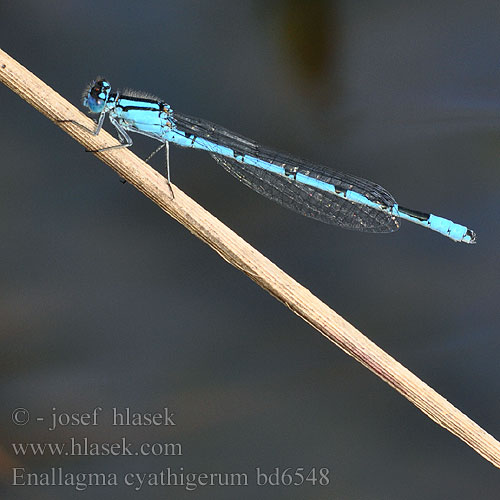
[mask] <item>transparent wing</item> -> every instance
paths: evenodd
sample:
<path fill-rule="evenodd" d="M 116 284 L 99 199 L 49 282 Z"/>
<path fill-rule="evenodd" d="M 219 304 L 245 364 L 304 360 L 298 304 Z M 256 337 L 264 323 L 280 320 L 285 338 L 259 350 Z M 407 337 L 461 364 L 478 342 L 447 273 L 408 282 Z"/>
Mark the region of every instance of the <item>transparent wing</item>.
<path fill-rule="evenodd" d="M 383 206 L 390 207 L 395 204 L 394 198 L 382 187 L 371 181 L 346 174 L 332 171 L 327 168 L 260 146 L 256 142 L 238 135 L 208 121 L 174 112 L 173 116 L 177 129 L 185 134 L 203 138 L 213 143 L 211 150 L 212 157 L 226 170 L 246 185 L 262 195 L 290 209 L 308 217 L 349 229 L 370 232 L 391 232 L 399 229 L 399 220 L 388 213 L 360 204 L 351 202 L 332 193 L 303 184 L 287 177 L 264 170 L 218 153 L 218 146 L 230 147 L 236 156 L 245 156 L 249 155 L 275 165 L 281 166 L 333 185 L 343 191 L 352 190 Z"/>

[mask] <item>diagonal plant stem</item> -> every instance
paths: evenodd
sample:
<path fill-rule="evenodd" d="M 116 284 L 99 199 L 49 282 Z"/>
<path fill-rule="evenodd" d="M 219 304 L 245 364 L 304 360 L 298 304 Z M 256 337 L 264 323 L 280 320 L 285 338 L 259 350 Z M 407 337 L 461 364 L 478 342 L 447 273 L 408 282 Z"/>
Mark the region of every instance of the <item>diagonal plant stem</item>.
<path fill-rule="evenodd" d="M 353 357 L 404 396 L 432 420 L 458 437 L 495 466 L 500 468 L 500 443 L 478 425 L 398 362 L 386 353 L 310 292 L 176 187 L 168 184 L 165 178 L 127 149 L 123 148 L 93 153 L 195 235 L 206 243 L 230 264 L 239 269 L 349 355 Z M 58 125 L 87 149 L 94 150 L 116 144 L 116 140 L 103 130 L 98 136 L 94 136 L 74 124 L 60 120 L 74 120 L 91 129 L 95 124 L 86 116 L 38 78 L 0 49 L 0 80 L 26 101 Z"/>

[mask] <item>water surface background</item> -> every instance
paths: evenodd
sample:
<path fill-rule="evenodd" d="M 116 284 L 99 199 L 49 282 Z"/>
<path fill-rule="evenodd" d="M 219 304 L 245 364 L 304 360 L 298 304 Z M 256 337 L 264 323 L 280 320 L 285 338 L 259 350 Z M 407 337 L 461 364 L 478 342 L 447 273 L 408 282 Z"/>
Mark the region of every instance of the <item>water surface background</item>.
<path fill-rule="evenodd" d="M 13 465 L 40 472 L 59 466 L 68 472 L 157 472 L 168 467 L 195 472 L 247 472 L 252 479 L 256 468 L 330 468 L 329 486 L 173 489 L 163 487 L 125 488 L 4 488 L 3 499 L 137 498 L 436 499 L 498 498 L 499 478 L 493 467 L 233 268 L 104 165 L 6 88 L 0 86 L 0 281 L 0 326 L 1 464 L 8 485 Z M 206 118 L 266 144 L 375 181 L 387 188 L 402 205 L 448 217 L 477 231 L 478 245 L 458 244 L 406 222 L 397 234 L 375 235 L 342 230 L 294 214 L 253 193 L 223 171 L 207 154 L 171 148 L 172 181 L 184 190 L 492 434 L 500 438 L 499 307 L 500 5 L 495 1 L 423 1 L 300 2 L 296 1 L 43 2 L 28 0 L 0 3 L 0 47 L 78 106 L 83 87 L 98 74 L 106 76 L 115 87 L 150 91 L 184 113 Z M 94 441 L 181 442 L 183 457 L 14 457 L 10 442 L 62 442 L 72 437 Z M 176 426 L 123 429 L 108 425 L 112 407 L 150 413 L 167 406 L 175 413 Z M 98 406 L 105 409 L 99 426 L 59 428 L 51 432 L 33 420 L 52 411 L 87 412 Z M 30 409 L 33 421 L 25 427 L 14 427 L 9 415 L 16 406 Z M 157 144 L 136 136 L 133 150 L 144 159 Z M 152 165 L 163 168 L 160 157 Z"/>

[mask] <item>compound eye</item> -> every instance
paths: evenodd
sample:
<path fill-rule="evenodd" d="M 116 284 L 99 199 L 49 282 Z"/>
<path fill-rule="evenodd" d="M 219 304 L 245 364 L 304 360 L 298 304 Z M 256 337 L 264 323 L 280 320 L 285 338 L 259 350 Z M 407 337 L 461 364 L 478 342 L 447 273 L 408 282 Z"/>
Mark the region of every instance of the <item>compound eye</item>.
<path fill-rule="evenodd" d="M 105 80 L 101 79 L 102 80 L 95 81 L 84 96 L 83 103 L 92 113 L 100 113 L 104 108 L 108 99 L 111 88 L 109 83 Z"/>
<path fill-rule="evenodd" d="M 99 98 L 104 99 L 106 98 L 109 91 L 110 87 L 109 83 L 104 80 L 100 80 L 100 81 L 95 82 L 90 92 L 91 95 L 95 98 Z"/>
<path fill-rule="evenodd" d="M 98 83 L 94 85 L 91 90 L 90 93 L 91 96 L 97 99 L 98 98 L 100 93 L 101 93 L 102 87 Z"/>

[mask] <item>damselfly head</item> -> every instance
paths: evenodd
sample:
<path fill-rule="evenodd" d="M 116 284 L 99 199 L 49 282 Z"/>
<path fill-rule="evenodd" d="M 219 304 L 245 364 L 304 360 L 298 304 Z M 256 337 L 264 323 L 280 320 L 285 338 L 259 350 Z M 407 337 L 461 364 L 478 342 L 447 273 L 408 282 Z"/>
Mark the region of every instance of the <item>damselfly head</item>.
<path fill-rule="evenodd" d="M 98 77 L 86 88 L 83 94 L 83 105 L 89 109 L 91 113 L 100 113 L 104 108 L 108 100 L 111 89 L 110 83 L 105 79 Z"/>

